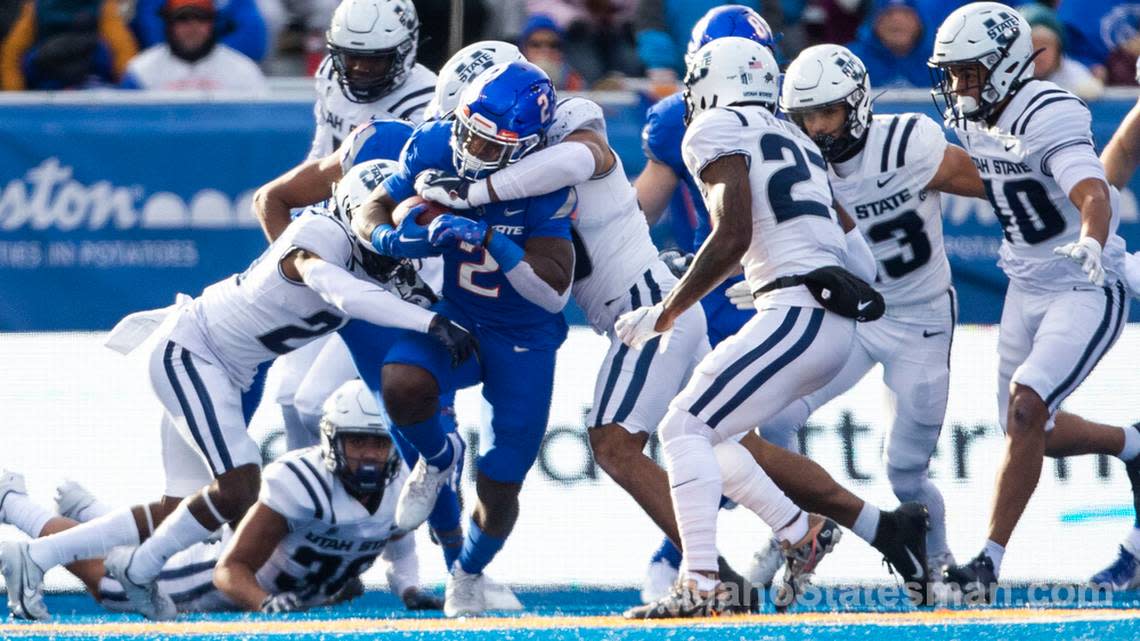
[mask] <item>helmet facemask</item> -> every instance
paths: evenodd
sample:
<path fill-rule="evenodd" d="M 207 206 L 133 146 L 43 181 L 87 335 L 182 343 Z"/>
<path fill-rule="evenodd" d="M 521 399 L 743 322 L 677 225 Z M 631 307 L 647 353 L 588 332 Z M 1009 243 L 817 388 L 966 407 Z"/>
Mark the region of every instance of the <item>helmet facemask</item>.
<path fill-rule="evenodd" d="M 819 148 L 824 158 L 830 162 L 841 160 L 864 139 L 869 129 L 870 111 L 867 112 L 866 120 L 860 117 L 860 104 L 867 100 L 866 89 L 859 87 L 842 99 L 807 109 L 787 110 L 788 116 Z M 805 124 L 805 116 L 809 113 L 815 112 L 840 104 L 845 110 L 844 121 L 838 132 L 832 132 L 814 135 L 808 133 Z"/>
<path fill-rule="evenodd" d="M 351 492 L 358 495 L 372 495 L 379 494 L 382 499 L 384 488 L 394 479 L 400 468 L 400 460 L 391 436 L 374 428 L 358 428 L 337 426 L 326 419 L 321 420 L 321 447 L 327 468 L 340 479 Z M 345 449 L 345 437 L 352 434 L 358 434 L 380 439 L 387 443 L 388 455 L 383 461 L 360 460 L 357 464 L 356 469 L 352 471 Z"/>
<path fill-rule="evenodd" d="M 534 134 L 520 138 L 515 132 L 500 130 L 491 121 L 463 106 L 456 111 L 451 142 L 454 164 L 458 177 L 471 181 L 479 180 L 519 160 L 538 147 L 542 141 L 541 134 Z"/>

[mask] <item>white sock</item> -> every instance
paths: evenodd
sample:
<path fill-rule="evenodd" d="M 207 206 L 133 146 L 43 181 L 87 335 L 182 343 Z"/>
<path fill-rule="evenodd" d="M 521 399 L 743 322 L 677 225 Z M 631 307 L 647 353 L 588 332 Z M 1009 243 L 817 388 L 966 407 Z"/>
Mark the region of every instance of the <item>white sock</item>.
<path fill-rule="evenodd" d="M 1133 527 L 1128 536 L 1122 544 L 1122 547 L 1135 557 L 1140 557 L 1140 528 Z"/>
<path fill-rule="evenodd" d="M 983 551 L 985 555 L 989 557 L 993 564 L 995 577 L 1000 574 L 1000 569 L 1005 550 L 1005 548 L 991 540 L 987 540 Z"/>
<path fill-rule="evenodd" d="M 1133 459 L 1140 454 L 1140 431 L 1132 427 L 1123 427 L 1124 437 L 1124 445 L 1121 451 L 1117 456 L 1122 460 L 1127 462 Z"/>
<path fill-rule="evenodd" d="M 880 521 L 880 510 L 875 506 L 865 501 L 856 520 L 851 529 L 854 534 L 865 541 L 869 544 L 873 543 Z"/>
<path fill-rule="evenodd" d="M 670 492 L 684 553 L 681 569 L 684 575 L 692 579 L 697 571 L 718 572 L 716 540 L 717 515 L 722 488 L 721 480 L 712 446 L 706 437 L 686 434 L 666 441 L 663 446 L 671 488 Z"/>
<path fill-rule="evenodd" d="M 114 507 L 95 498 L 94 502 L 78 511 L 75 515 L 75 519 L 81 523 L 85 523 L 110 513 L 114 510 Z"/>
<path fill-rule="evenodd" d="M 785 528 L 801 511 L 775 484 L 762 468 L 758 465 L 744 446 L 735 441 L 723 441 L 713 448 L 723 483 L 722 492 L 739 505 L 744 506 L 758 515 L 782 539 L 784 531 L 793 532 L 799 531 L 799 536 L 791 541 L 799 541 L 806 533 L 806 513 L 803 518 L 804 525 L 801 532 L 797 527 Z"/>
<path fill-rule="evenodd" d="M 139 543 L 138 530 L 130 507 L 115 510 L 103 516 L 56 534 L 34 540 L 29 543 L 29 555 L 36 564 L 45 570 L 58 565 L 63 565 L 79 560 L 100 558 L 104 557 L 115 547 L 126 545 L 135 545 Z"/>
<path fill-rule="evenodd" d="M 141 583 L 149 583 L 157 578 L 167 560 L 176 553 L 208 538 L 212 531 L 201 524 L 188 508 L 188 503 L 196 494 L 180 503 L 175 509 L 156 529 L 153 535 L 137 548 L 129 567 L 129 579 Z"/>
<path fill-rule="evenodd" d="M 31 538 L 37 538 L 49 520 L 55 516 L 51 510 L 32 501 L 27 495 L 11 492 L 3 499 L 3 507 L 0 511 L 0 522 L 14 526 Z"/>
<path fill-rule="evenodd" d="M 808 533 L 808 513 L 801 510 L 794 520 L 783 527 L 775 531 L 776 535 L 782 540 L 790 544 L 795 544 L 802 540 Z"/>

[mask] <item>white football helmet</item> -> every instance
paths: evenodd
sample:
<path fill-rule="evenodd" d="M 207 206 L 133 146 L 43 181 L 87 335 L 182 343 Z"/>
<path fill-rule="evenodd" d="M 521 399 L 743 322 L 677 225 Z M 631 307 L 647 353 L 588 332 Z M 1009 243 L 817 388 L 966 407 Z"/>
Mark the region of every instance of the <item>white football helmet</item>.
<path fill-rule="evenodd" d="M 320 445 L 326 466 L 351 490 L 366 494 L 380 492 L 397 473 L 401 464 L 388 427 L 388 420 L 371 391 L 359 378 L 342 384 L 324 403 L 320 427 Z M 348 434 L 374 436 L 387 441 L 389 446 L 388 457 L 380 462 L 359 461 L 355 471 L 350 470 L 344 449 L 344 444 L 340 437 Z"/>
<path fill-rule="evenodd" d="M 349 100 L 362 103 L 373 102 L 403 83 L 415 65 L 419 24 L 417 13 L 411 0 L 343 0 L 334 12 L 326 36 L 327 47 L 342 91 Z"/>
<path fill-rule="evenodd" d="M 441 68 L 436 84 L 434 94 L 424 111 L 424 120 L 435 120 L 450 116 L 458 104 L 462 90 L 483 72 L 498 64 L 526 60 L 516 46 L 503 41 L 487 40 L 468 45 L 452 56 Z"/>
<path fill-rule="evenodd" d="M 872 118 L 869 77 L 865 67 L 860 59 L 845 47 L 832 44 L 824 44 L 806 48 L 791 64 L 785 73 L 779 108 L 803 129 L 803 114 L 838 103 L 847 105 L 847 119 L 841 135 L 824 135 L 813 138 L 825 157 L 830 160 L 840 157 L 854 146 L 867 132 Z"/>
<path fill-rule="evenodd" d="M 777 102 L 779 69 L 774 57 L 769 48 L 755 41 L 741 37 L 729 36 L 715 39 L 698 49 L 689 62 L 685 80 L 684 98 L 686 107 L 685 120 L 687 125 L 703 111 L 714 107 L 744 104 L 760 104 L 774 111 Z"/>
<path fill-rule="evenodd" d="M 1028 23 L 1015 9 L 996 2 L 975 2 L 959 8 L 949 15 L 937 30 L 932 57 L 927 61 L 932 70 L 935 97 L 943 100 L 946 119 L 979 121 L 988 117 L 999 103 L 1016 92 L 1021 84 L 1033 77 L 1035 56 Z M 954 68 L 977 64 L 981 84 L 978 88 L 957 86 L 949 71 Z M 963 95 L 964 91 L 977 88 L 979 97 Z"/>
<path fill-rule="evenodd" d="M 331 211 L 333 215 L 347 225 L 357 209 L 368 197 L 376 187 L 397 170 L 399 163 L 391 160 L 378 159 L 365 162 L 353 166 L 334 187 Z"/>

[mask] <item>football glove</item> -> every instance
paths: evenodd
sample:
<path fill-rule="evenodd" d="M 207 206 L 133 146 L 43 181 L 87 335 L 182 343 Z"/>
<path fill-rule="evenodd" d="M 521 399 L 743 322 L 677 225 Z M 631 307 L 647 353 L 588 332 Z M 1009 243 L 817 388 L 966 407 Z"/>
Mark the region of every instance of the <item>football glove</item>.
<path fill-rule="evenodd" d="M 390 274 L 388 284 L 400 298 L 425 309 L 429 308 L 440 300 L 434 291 L 421 277 L 414 264 L 409 261 L 402 261 Z"/>
<path fill-rule="evenodd" d="M 443 214 L 432 221 L 428 228 L 428 238 L 431 244 L 436 247 L 444 247 L 453 246 L 459 243 L 466 243 L 478 247 L 483 246 L 487 233 L 488 225 L 482 221 L 477 221 L 461 216 L 450 214 Z"/>
<path fill-rule="evenodd" d="M 640 350 L 653 338 L 667 334 L 669 330 L 662 332 L 657 330 L 655 326 L 663 311 L 663 304 L 659 303 L 650 307 L 644 306 L 621 315 L 615 323 L 614 328 L 617 335 L 624 343 L 635 349 Z M 664 351 L 667 340 L 667 336 L 661 343 L 658 349 Z"/>
<path fill-rule="evenodd" d="M 1099 242 L 1089 236 L 1083 236 L 1076 242 L 1067 244 L 1054 249 L 1055 254 L 1064 256 L 1081 265 L 1082 270 L 1086 273 L 1089 282 L 1098 286 L 1104 286 L 1105 273 L 1101 260 L 1102 248 Z"/>
<path fill-rule="evenodd" d="M 401 599 L 406 609 L 410 611 L 423 611 L 442 610 L 444 603 L 442 599 L 432 593 L 421 590 L 417 588 L 409 588 L 401 595 Z"/>
<path fill-rule="evenodd" d="M 435 169 L 429 169 L 420 173 L 415 182 L 415 190 L 423 198 L 458 210 L 471 209 L 483 203 L 472 203 L 468 196 L 469 189 L 472 183 L 441 170 Z"/>
<path fill-rule="evenodd" d="M 410 208 L 407 215 L 398 226 L 394 227 L 386 224 L 380 225 L 373 230 L 371 238 L 372 246 L 378 253 L 398 258 L 423 258 L 439 254 L 428 240 L 428 229 L 414 222 L 418 212 L 429 205 L 421 204 Z"/>
<path fill-rule="evenodd" d="M 746 280 L 742 280 L 729 287 L 726 292 L 727 297 L 736 308 L 742 310 L 755 310 L 754 297 L 750 287 Z"/>
<path fill-rule="evenodd" d="M 436 314 L 431 321 L 427 333 L 440 342 L 450 353 L 452 360 L 452 367 L 457 367 L 471 356 L 478 357 L 478 343 L 476 338 L 466 329 L 440 314 Z"/>
<path fill-rule="evenodd" d="M 692 263 L 695 255 L 691 253 L 686 254 L 676 249 L 671 249 L 660 252 L 658 258 L 666 264 L 675 277 L 681 278 Z"/>
<path fill-rule="evenodd" d="M 306 609 L 303 600 L 297 593 L 291 592 L 285 592 L 281 593 L 268 595 L 259 608 L 261 612 L 275 614 L 280 613 L 297 612 Z"/>

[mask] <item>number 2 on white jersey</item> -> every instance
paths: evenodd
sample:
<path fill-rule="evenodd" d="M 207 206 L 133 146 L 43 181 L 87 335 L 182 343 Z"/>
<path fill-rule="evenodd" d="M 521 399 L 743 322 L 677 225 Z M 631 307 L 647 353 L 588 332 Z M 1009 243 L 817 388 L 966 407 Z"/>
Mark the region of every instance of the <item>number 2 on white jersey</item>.
<path fill-rule="evenodd" d="M 461 288 L 481 296 L 492 298 L 499 297 L 500 287 L 496 286 L 492 288 L 484 287 L 475 283 L 474 278 L 475 274 L 495 272 L 499 269 L 499 265 L 488 251 L 484 250 L 482 260 L 478 262 L 472 261 L 460 262 L 458 276 L 458 284 Z"/>

